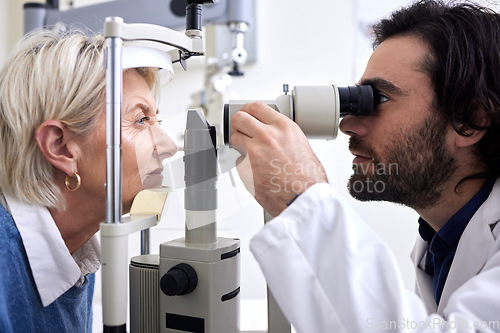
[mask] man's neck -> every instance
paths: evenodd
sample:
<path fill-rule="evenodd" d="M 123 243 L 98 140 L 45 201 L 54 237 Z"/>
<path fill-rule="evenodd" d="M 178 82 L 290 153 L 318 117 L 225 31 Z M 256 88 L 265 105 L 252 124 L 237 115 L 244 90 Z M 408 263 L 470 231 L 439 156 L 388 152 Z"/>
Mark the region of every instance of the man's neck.
<path fill-rule="evenodd" d="M 459 180 L 455 179 L 452 181 L 446 183 L 441 190 L 441 198 L 436 204 L 422 209 L 414 209 L 436 232 L 440 230 L 448 220 L 473 198 L 477 194 L 487 181 L 485 178 L 479 178 L 477 179 L 470 179 L 463 181 L 460 185 L 456 186 Z"/>

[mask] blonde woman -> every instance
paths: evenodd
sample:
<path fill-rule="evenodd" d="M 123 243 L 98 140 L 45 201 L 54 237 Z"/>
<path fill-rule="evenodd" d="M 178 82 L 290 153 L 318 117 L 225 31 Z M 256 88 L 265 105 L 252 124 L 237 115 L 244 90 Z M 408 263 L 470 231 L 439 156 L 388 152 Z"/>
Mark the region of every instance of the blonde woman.
<path fill-rule="evenodd" d="M 105 219 L 105 72 L 103 66 L 104 39 L 98 36 L 90 37 L 74 32 L 63 34 L 46 31 L 40 31 L 24 39 L 13 56 L 0 73 L 0 332 L 91 332 L 94 274 L 99 267 L 99 245 L 94 236 Z M 123 189 L 123 212 L 128 211 L 136 194 L 143 189 L 161 185 L 162 160 L 176 153 L 176 146 L 158 125 L 156 104 L 152 93 L 157 83 L 155 69 L 140 68 L 125 70 L 123 76 L 123 118 L 122 129 Z"/>

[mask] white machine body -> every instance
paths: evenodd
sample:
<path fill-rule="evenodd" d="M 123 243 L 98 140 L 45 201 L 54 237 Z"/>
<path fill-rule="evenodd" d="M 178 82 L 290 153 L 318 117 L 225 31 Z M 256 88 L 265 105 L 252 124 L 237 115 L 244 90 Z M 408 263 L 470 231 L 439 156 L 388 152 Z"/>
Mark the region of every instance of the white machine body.
<path fill-rule="evenodd" d="M 296 86 L 290 95 L 287 94 L 279 96 L 274 100 L 261 100 L 260 102 L 264 103 L 284 115 L 296 122 L 308 138 L 315 139 L 324 139 L 331 140 L 336 138 L 338 133 L 338 124 L 340 116 L 340 100 L 337 87 L 333 85 L 327 85 L 323 86 Z M 231 100 L 225 105 L 223 124 L 224 122 L 224 143 L 228 144 L 232 131 L 230 123 L 233 115 L 240 110 L 245 104 L 258 101 L 256 100 Z"/>
<path fill-rule="evenodd" d="M 192 266 L 198 275 L 198 283 L 194 291 L 186 295 L 174 296 L 160 295 L 160 318 L 161 332 L 166 333 L 181 332 L 239 332 L 240 288 L 239 284 L 240 278 L 240 243 L 238 239 L 219 238 L 216 243 L 203 245 L 186 243 L 184 238 L 168 242 L 160 245 L 160 276 L 164 275 L 173 267 L 180 263 L 186 263 Z"/>

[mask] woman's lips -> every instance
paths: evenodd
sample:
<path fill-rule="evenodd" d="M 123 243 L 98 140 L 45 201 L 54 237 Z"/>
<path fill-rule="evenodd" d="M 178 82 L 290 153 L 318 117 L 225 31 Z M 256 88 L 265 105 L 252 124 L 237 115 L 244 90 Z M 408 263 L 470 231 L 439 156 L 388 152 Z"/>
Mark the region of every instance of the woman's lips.
<path fill-rule="evenodd" d="M 163 169 L 159 168 L 145 175 L 144 179 L 143 180 L 143 184 L 144 188 L 150 189 L 153 188 L 157 188 L 161 186 L 163 182 L 163 175 L 162 173 Z"/>
<path fill-rule="evenodd" d="M 163 171 L 163 169 L 162 168 L 158 168 L 153 171 L 147 174 L 150 175 L 159 175 L 157 174 L 161 175 Z"/>

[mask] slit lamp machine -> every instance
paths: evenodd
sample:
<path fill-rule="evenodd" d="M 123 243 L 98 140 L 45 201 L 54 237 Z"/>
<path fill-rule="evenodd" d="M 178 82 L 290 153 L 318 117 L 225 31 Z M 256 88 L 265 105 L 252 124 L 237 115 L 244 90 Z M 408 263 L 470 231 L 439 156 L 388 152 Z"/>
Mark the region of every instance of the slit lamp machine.
<path fill-rule="evenodd" d="M 38 27 L 61 23 L 81 22 L 96 31 L 102 28 L 95 26 L 95 20 L 85 20 L 98 12 L 104 23 L 106 81 L 106 222 L 101 224 L 103 332 L 126 332 L 128 295 L 130 295 L 130 331 L 143 333 L 154 332 L 179 332 L 234 333 L 240 332 L 240 241 L 236 238 L 217 237 L 217 206 L 218 148 L 229 145 L 231 116 L 249 101 L 229 101 L 218 111 L 218 128 L 210 125 L 203 113 L 198 110 L 188 110 L 184 141 L 184 181 L 185 237 L 160 244 L 159 254 L 149 254 L 149 229 L 159 222 L 167 194 L 164 190 L 144 190 L 137 195 L 128 216 L 122 216 L 121 138 L 123 69 L 137 67 L 158 67 L 171 78 L 173 74 L 172 62 L 180 62 L 185 69 L 185 62 L 189 57 L 206 55 L 201 29 L 202 4 L 208 3 L 204 9 L 209 19 L 227 22 L 232 36 L 231 71 L 233 75 L 241 75 L 239 65 L 244 63 L 247 57 L 243 39 L 253 6 L 252 0 L 186 0 L 171 1 L 169 11 L 165 0 L 123 0 L 59 12 L 57 0 L 44 4 L 25 4 L 25 32 Z M 283 85 L 283 95 L 265 103 L 294 120 L 309 137 L 333 139 L 337 136 L 339 118 L 346 115 L 369 115 L 377 101 L 370 86 L 337 87 L 332 85 L 324 86 L 296 86 L 289 95 L 288 85 Z M 269 292 L 268 313 L 268 333 L 288 333 L 292 330 Z M 141 231 L 141 255 L 130 260 L 127 255 L 129 234 Z M 176 28 L 186 23 L 185 34 L 166 28 L 165 22 Z M 127 290 L 127 276 L 130 276 L 130 293 Z M 140 10 L 136 10 L 138 3 L 143 3 Z M 266 222 L 272 217 L 265 213 Z"/>

